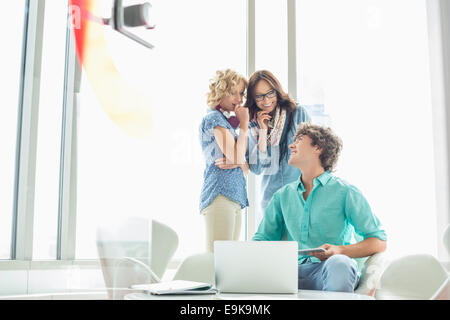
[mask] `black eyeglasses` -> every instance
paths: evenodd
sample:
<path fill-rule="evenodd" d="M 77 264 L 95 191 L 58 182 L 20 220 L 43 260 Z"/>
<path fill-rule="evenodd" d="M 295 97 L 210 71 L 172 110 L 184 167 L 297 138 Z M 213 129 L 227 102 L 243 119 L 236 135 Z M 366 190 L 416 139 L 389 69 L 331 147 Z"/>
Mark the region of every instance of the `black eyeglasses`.
<path fill-rule="evenodd" d="M 268 98 L 272 98 L 276 96 L 276 93 L 275 89 L 273 89 L 268 92 L 264 94 L 259 95 L 255 95 L 255 100 L 258 101 L 263 101 L 266 97 Z"/>

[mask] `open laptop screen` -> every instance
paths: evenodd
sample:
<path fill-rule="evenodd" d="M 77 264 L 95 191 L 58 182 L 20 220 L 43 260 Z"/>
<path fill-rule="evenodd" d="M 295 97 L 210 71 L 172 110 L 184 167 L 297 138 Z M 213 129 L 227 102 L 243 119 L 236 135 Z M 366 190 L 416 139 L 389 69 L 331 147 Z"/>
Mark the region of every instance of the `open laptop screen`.
<path fill-rule="evenodd" d="M 298 256 L 297 252 L 299 244 L 295 241 L 214 241 L 215 277 L 216 288 L 221 292 L 238 293 L 298 293 Z"/>

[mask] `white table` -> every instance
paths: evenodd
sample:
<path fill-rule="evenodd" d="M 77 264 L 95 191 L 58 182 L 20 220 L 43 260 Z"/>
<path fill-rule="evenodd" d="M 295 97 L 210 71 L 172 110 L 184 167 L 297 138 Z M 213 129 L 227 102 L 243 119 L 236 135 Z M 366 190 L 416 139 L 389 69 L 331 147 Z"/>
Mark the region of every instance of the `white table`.
<path fill-rule="evenodd" d="M 337 292 L 310 290 L 299 290 L 298 294 L 253 294 L 249 293 L 241 294 L 227 293 L 191 295 L 153 295 L 142 293 L 132 293 L 124 296 L 124 300 L 375 300 L 373 297 L 354 293 Z"/>

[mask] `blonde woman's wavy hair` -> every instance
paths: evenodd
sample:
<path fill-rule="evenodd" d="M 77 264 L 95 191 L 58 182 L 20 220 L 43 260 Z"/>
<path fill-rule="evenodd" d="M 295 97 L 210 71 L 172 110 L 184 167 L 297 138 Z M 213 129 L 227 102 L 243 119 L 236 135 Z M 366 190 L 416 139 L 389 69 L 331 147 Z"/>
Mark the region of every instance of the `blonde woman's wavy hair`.
<path fill-rule="evenodd" d="M 210 80 L 209 88 L 209 92 L 207 95 L 207 103 L 210 108 L 213 109 L 219 104 L 223 97 L 233 94 L 237 87 L 242 80 L 244 83 L 244 88 L 247 88 L 248 83 L 245 77 L 230 69 L 225 70 L 220 70 L 216 71 L 216 76 Z"/>

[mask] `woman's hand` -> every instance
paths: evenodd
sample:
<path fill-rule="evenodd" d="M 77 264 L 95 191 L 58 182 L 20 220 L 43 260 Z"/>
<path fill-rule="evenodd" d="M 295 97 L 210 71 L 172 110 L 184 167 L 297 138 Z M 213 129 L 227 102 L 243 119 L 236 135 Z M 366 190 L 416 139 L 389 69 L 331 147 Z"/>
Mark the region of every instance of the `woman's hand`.
<path fill-rule="evenodd" d="M 260 128 L 260 129 L 264 130 L 268 130 L 268 123 L 272 117 L 269 115 L 269 111 L 260 111 L 258 112 L 257 113 L 257 121 Z"/>
<path fill-rule="evenodd" d="M 249 116 L 249 109 L 239 105 L 235 107 L 234 111 L 240 123 L 240 127 L 246 129 L 248 128 Z"/>
<path fill-rule="evenodd" d="M 219 168 L 223 170 L 227 170 L 234 169 L 240 167 L 240 165 L 236 164 L 231 164 L 226 162 L 228 162 L 225 157 L 224 158 L 220 158 L 215 160 L 215 165 L 219 167 Z"/>
<path fill-rule="evenodd" d="M 325 252 L 311 252 L 310 255 L 315 257 L 322 261 L 326 260 L 327 259 L 333 255 L 338 254 L 342 254 L 342 251 L 340 247 L 335 245 L 325 244 L 319 247 L 325 249 Z"/>
<path fill-rule="evenodd" d="M 244 163 L 246 164 L 240 165 L 241 170 L 242 170 L 245 177 L 246 177 L 250 169 L 249 170 L 249 165 L 248 163 Z"/>
<path fill-rule="evenodd" d="M 249 167 L 248 163 L 242 164 L 243 165 L 233 164 L 227 163 L 227 162 L 226 158 L 220 158 L 215 160 L 215 165 L 219 167 L 219 168 L 223 170 L 227 170 L 234 169 L 240 167 L 243 172 L 244 176 L 246 176 L 247 175 L 249 171 Z"/>

